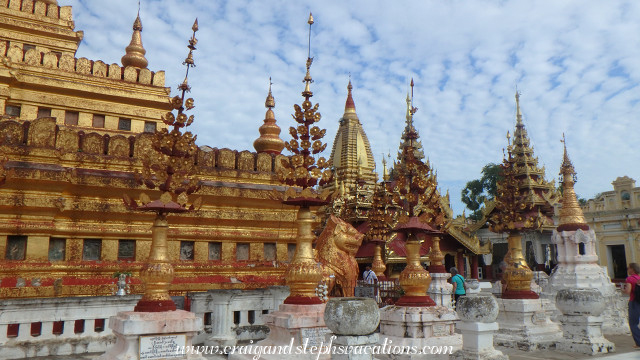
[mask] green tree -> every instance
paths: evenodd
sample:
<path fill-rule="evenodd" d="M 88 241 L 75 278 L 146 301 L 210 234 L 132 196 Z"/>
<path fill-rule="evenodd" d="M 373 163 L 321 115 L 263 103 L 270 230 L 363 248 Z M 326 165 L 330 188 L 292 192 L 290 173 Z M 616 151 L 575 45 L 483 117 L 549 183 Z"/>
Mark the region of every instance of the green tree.
<path fill-rule="evenodd" d="M 461 200 L 472 213 L 468 217 L 477 221 L 482 218 L 482 211 L 484 207 L 484 202 L 494 198 L 497 190 L 497 183 L 501 177 L 500 176 L 501 168 L 499 164 L 489 163 L 483 167 L 481 172 L 482 176 L 481 178 L 467 182 L 461 193 Z"/>

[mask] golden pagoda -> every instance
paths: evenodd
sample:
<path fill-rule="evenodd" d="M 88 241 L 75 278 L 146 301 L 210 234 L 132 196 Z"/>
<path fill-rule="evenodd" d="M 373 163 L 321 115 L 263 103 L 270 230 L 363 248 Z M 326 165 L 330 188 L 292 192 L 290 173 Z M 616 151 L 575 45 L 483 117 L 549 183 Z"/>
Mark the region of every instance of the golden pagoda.
<path fill-rule="evenodd" d="M 407 159 L 420 164 L 421 168 L 428 173 L 423 175 L 433 188 L 430 192 L 429 200 L 421 204 L 418 208 L 418 213 L 431 228 L 438 233 L 426 237 L 419 250 L 419 257 L 421 262 L 426 262 L 431 260 L 428 255 L 434 245 L 433 254 L 435 254 L 432 264 L 436 272 L 444 272 L 444 267 L 442 263 L 445 255 L 449 257 L 449 266 L 461 266 L 464 262 L 464 258 L 468 257 L 470 264 L 477 264 L 478 260 L 477 255 L 487 253 L 491 250 L 486 246 L 481 246 L 478 239 L 466 229 L 466 224 L 462 218 L 454 218 L 452 209 L 450 209 L 448 191 L 446 196 L 442 196 L 437 188 L 437 174 L 431 166 L 428 160 L 424 163 L 424 154 L 418 132 L 413 123 L 413 117 L 418 109 L 413 106 L 413 96 L 407 96 L 407 105 L 406 125 L 401 137 L 400 152 L 389 177 L 388 185 L 402 180 L 402 174 L 411 173 L 407 166 Z M 384 257 L 388 263 L 404 263 L 407 252 L 399 236 L 392 234 L 386 244 Z M 394 194 L 392 196 L 403 198 L 405 194 Z M 477 273 L 472 265 L 472 276 L 477 276 Z M 412 78 L 410 85 L 412 95 L 414 83 Z M 433 240 L 436 236 L 438 240 L 436 244 Z M 392 186 L 386 186 L 390 191 Z M 401 211 L 398 218 L 403 216 Z"/>
<path fill-rule="evenodd" d="M 537 165 L 537 158 L 533 158 L 533 150 L 529 145 L 529 140 L 523 124 L 519 103 L 519 93 L 516 92 L 516 126 L 513 143 L 509 134 L 506 135 L 509 142 L 506 155 L 501 166 L 501 178 L 497 184 L 497 193 L 488 218 L 489 228 L 492 232 L 508 234 L 508 251 L 504 259 L 507 265 L 504 276 L 506 288 L 501 297 L 506 298 L 539 298 L 530 288 L 533 275 L 522 253 L 522 234 L 553 226 L 553 206 L 556 202 L 556 192 L 553 184 L 547 182 L 544 178 L 544 168 L 540 169 Z"/>
<path fill-rule="evenodd" d="M 129 47 L 123 60 L 130 55 L 138 60 L 123 61 L 124 66 L 74 57 L 84 35 L 82 31 L 75 31 L 70 6 L 59 7 L 53 2 L 36 1 L 32 8 L 19 6 L 20 2 L 14 1 L 0 6 L 0 56 L 7 60 L 0 64 L 0 86 L 6 89 L 0 97 L 0 109 L 2 117 L 22 121 L 46 118 L 53 119 L 57 126 L 113 136 L 128 136 L 143 132 L 152 132 L 165 126 L 159 117 L 170 108 L 168 100 L 169 89 L 164 86 L 165 76 L 163 71 L 152 72 L 147 68 L 141 41 L 137 50 Z M 134 38 L 139 40 L 141 25 L 138 17 L 134 24 Z M 110 97 L 104 96 L 108 88 Z"/>
<path fill-rule="evenodd" d="M 329 165 L 335 169 L 335 182 L 327 187 L 332 190 L 338 190 L 337 186 L 342 189 L 340 197 L 333 204 L 333 213 L 344 220 L 353 224 L 358 224 L 367 220 L 367 212 L 371 209 L 373 192 L 377 179 L 375 171 L 375 163 L 369 141 L 357 115 L 352 93 L 353 86 L 350 79 L 347 88 L 348 92 L 343 115 L 339 122 L 339 126 L 334 141 L 331 155 L 329 159 Z"/>
<path fill-rule="evenodd" d="M 578 202 L 574 188 L 574 184 L 577 180 L 577 176 L 575 170 L 567 152 L 566 143 L 563 133 L 563 148 L 564 146 L 563 160 L 560 171 L 560 181 L 562 184 L 562 194 L 561 207 L 559 213 L 558 224 L 557 231 L 573 231 L 578 229 L 589 230 L 589 226 L 586 221 L 584 214 L 581 207 Z"/>
<path fill-rule="evenodd" d="M 20 7 L 20 1 L 0 3 L 0 86 L 5 89 L 0 95 L 0 147 L 3 157 L 0 161 L 0 298 L 112 295 L 115 290 L 115 273 L 131 273 L 131 293 L 143 293 L 140 272 L 149 256 L 152 240 L 149 228 L 155 215 L 129 211 L 122 195 L 142 203 L 161 198 L 163 190 L 143 190 L 138 173 L 144 173 L 144 159 L 154 152 L 154 134 L 168 127 L 161 118 L 177 105 L 164 83 L 164 72 L 135 66 L 125 59 L 122 66 L 74 56 L 84 33 L 74 30 L 71 7 L 56 5 L 54 1 L 35 1 L 33 7 Z M 174 269 L 174 278 L 168 289 L 169 295 L 183 295 L 187 292 L 214 289 L 252 289 L 283 283 L 284 272 L 296 249 L 296 210 L 285 207 L 273 197 L 273 192 L 285 192 L 277 178 L 283 155 L 201 146 L 193 150 L 193 178 L 200 179 L 198 194 L 202 197 L 202 207 L 191 212 L 170 215 L 171 228 L 167 229 L 166 257 Z M 136 23 L 132 40 L 135 45 L 140 26 Z M 193 105 L 187 98 L 183 104 L 187 108 Z"/>

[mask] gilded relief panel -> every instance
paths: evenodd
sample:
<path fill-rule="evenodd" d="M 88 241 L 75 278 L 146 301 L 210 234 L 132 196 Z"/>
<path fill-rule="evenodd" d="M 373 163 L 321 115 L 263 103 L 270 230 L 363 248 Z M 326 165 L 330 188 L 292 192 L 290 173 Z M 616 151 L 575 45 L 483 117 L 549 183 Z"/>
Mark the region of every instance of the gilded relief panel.
<path fill-rule="evenodd" d="M 51 118 L 41 118 L 33 121 L 30 124 L 28 135 L 28 141 L 27 145 L 35 147 L 54 148 L 55 145 L 56 125 L 55 119 Z"/>
<path fill-rule="evenodd" d="M 121 135 L 117 135 L 110 138 L 108 150 L 108 155 L 116 157 L 124 157 L 129 158 L 129 143 L 128 139 Z"/>
<path fill-rule="evenodd" d="M 78 132 L 74 130 L 70 129 L 63 129 L 58 132 L 56 139 L 56 147 L 63 153 L 76 153 L 79 148 L 79 139 Z"/>
<path fill-rule="evenodd" d="M 13 121 L 2 121 L 0 124 L 0 145 L 7 145 L 9 146 L 14 145 L 18 145 L 22 144 L 23 140 L 23 129 L 22 125 L 17 122 Z"/>

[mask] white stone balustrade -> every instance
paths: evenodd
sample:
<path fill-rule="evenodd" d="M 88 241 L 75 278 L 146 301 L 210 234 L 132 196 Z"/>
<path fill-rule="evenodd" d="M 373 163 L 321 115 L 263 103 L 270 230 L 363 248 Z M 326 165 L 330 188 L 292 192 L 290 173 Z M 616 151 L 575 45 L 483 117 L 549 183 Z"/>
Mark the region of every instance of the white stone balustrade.
<path fill-rule="evenodd" d="M 203 343 L 207 345 L 235 345 L 238 340 L 260 340 L 266 338 L 268 331 L 263 316 L 277 310 L 279 306 L 289 294 L 288 286 L 273 286 L 266 289 L 244 290 L 211 290 L 207 292 L 190 294 L 191 302 L 191 311 L 204 320 L 205 331 L 194 338 L 194 344 Z"/>
<path fill-rule="evenodd" d="M 140 297 L 139 295 L 129 295 L 127 296 L 55 298 L 11 299 L 0 301 L 0 359 L 14 359 L 39 356 L 67 355 L 91 352 L 103 352 L 116 339 L 107 325 L 109 317 L 115 315 L 120 311 L 131 311 Z M 76 331 L 76 321 L 85 322 L 82 331 Z M 40 332 L 32 334 L 32 324 L 40 324 Z M 54 328 L 62 323 L 62 332 L 54 335 Z"/>

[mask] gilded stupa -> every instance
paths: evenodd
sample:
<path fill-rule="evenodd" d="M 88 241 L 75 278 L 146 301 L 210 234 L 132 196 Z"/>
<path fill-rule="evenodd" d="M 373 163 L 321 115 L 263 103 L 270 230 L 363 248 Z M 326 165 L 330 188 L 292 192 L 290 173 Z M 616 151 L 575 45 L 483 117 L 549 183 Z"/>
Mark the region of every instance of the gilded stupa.
<path fill-rule="evenodd" d="M 271 83 L 270 83 L 268 95 L 265 102 L 265 106 L 267 109 L 265 116 L 264 123 L 259 129 L 260 137 L 254 141 L 253 145 L 257 153 L 265 153 L 277 155 L 280 154 L 284 147 L 284 141 L 279 136 L 281 129 L 277 124 L 273 110 L 275 106 L 275 101 L 271 89 Z"/>
<path fill-rule="evenodd" d="M 574 188 L 574 184 L 577 178 L 574 167 L 568 155 L 565 141 L 563 137 L 564 151 L 560 174 L 562 185 L 562 205 L 559 212 L 559 215 L 557 231 L 568 231 L 580 229 L 585 230 L 589 230 L 589 226 L 586 221 L 583 211 L 578 202 Z"/>
<path fill-rule="evenodd" d="M 125 67 L 131 66 L 143 69 L 147 68 L 148 62 L 144 55 L 147 53 L 143 46 L 141 38 L 142 26 L 141 20 L 139 15 L 139 13 L 134 22 L 133 27 L 133 32 L 130 44 L 126 48 L 126 53 L 121 59 L 122 65 Z"/>
<path fill-rule="evenodd" d="M 361 222 L 367 220 L 367 212 L 371 207 L 373 192 L 377 179 L 375 172 L 375 163 L 369 141 L 357 114 L 352 94 L 353 87 L 350 80 L 347 87 L 348 92 L 343 116 L 340 120 L 329 161 L 330 166 L 334 168 L 334 182 L 328 187 L 332 189 L 337 187 L 341 189 L 340 196 L 333 204 L 333 212 L 338 216 L 351 223 Z"/>

